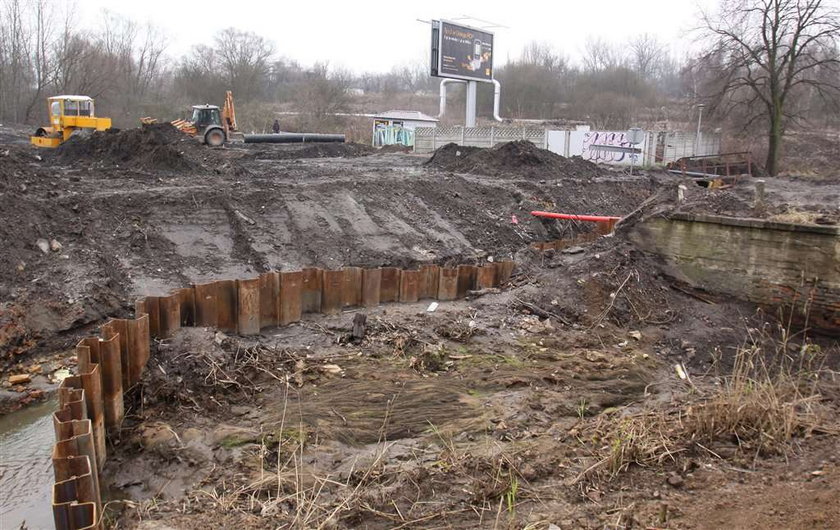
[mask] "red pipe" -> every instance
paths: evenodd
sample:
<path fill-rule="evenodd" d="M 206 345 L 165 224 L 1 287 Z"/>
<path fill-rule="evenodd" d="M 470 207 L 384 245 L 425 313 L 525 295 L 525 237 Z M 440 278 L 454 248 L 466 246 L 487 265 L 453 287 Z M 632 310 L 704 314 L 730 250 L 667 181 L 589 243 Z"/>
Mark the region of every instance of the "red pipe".
<path fill-rule="evenodd" d="M 615 222 L 621 219 L 620 217 L 570 214 L 557 213 L 540 211 L 532 211 L 530 215 L 541 217 L 557 219 L 574 220 L 582 221 L 599 222 L 607 223 L 611 222 Z"/>

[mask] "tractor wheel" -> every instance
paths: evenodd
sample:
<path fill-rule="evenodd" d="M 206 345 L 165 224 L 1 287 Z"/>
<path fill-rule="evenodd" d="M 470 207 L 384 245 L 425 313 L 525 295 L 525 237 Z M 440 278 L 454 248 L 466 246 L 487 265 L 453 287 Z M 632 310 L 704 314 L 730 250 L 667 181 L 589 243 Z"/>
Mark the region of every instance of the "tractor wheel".
<path fill-rule="evenodd" d="M 43 128 L 38 128 L 35 133 L 34 136 L 39 137 L 46 137 L 47 135 L 47 131 Z"/>
<path fill-rule="evenodd" d="M 224 132 L 220 129 L 212 129 L 205 134 L 204 140 L 206 145 L 213 147 L 219 147 L 223 145 L 225 140 Z"/>

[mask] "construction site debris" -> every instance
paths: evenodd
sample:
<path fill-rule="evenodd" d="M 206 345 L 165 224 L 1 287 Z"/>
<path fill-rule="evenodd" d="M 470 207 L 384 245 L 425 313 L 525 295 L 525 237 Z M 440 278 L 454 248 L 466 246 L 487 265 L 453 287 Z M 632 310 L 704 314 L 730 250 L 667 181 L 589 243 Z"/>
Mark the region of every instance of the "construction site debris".
<path fill-rule="evenodd" d="M 16 375 L 10 375 L 8 380 L 11 385 L 20 385 L 29 383 L 31 380 L 31 374 L 18 374 Z"/>

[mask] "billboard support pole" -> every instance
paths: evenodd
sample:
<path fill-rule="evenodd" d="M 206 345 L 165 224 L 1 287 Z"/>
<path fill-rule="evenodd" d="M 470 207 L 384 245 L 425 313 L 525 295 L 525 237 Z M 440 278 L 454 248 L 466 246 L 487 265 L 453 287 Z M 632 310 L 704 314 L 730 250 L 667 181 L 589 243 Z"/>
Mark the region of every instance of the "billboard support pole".
<path fill-rule="evenodd" d="M 477 89 L 478 82 L 474 81 L 467 81 L 466 104 L 465 127 L 476 127 Z"/>

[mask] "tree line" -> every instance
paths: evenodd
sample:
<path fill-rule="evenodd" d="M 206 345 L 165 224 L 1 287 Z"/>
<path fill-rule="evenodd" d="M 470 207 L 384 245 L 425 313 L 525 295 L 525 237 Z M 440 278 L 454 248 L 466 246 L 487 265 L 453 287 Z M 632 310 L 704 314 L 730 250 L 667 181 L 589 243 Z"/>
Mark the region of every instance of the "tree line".
<path fill-rule="evenodd" d="M 584 43 L 580 59 L 575 62 L 546 43 L 530 42 L 516 58 L 496 67 L 495 76 L 503 85 L 501 114 L 507 118 L 581 121 L 602 129 L 620 129 L 633 125 L 688 121 L 699 104 L 705 105 L 714 124 L 740 132 L 760 132 L 768 137 L 768 170 L 775 174 L 782 137 L 789 128 L 801 124 L 838 125 L 840 15 L 830 2 L 823 0 L 723 0 L 717 12 L 702 15 L 699 50 L 677 58 L 666 44 L 645 33 L 620 44 L 593 38 Z M 435 114 L 439 79 L 430 77 L 428 61 L 421 59 L 385 73 L 355 73 L 323 63 L 307 66 L 282 56 L 271 41 L 254 33 L 227 28 L 180 57 L 168 56 L 165 35 L 153 25 L 139 23 L 105 11 L 99 30 L 78 29 L 71 3 L 53 0 L 0 0 L 0 121 L 35 124 L 43 120 L 46 97 L 64 92 L 93 96 L 119 126 L 130 126 L 141 116 L 176 117 L 195 103 L 220 103 L 225 90 L 233 90 L 244 121 L 254 122 L 280 108 L 303 114 L 318 123 L 326 123 L 339 112 L 381 110 L 402 105 Z M 482 109 L 491 109 L 492 86 L 482 85 L 479 95 Z M 454 89 L 453 106 L 463 105 L 463 95 Z"/>

